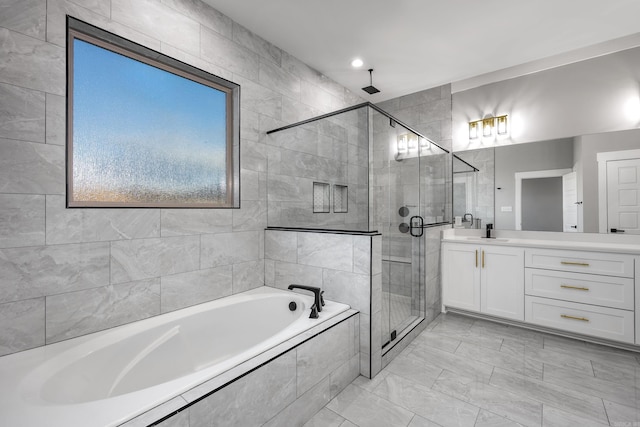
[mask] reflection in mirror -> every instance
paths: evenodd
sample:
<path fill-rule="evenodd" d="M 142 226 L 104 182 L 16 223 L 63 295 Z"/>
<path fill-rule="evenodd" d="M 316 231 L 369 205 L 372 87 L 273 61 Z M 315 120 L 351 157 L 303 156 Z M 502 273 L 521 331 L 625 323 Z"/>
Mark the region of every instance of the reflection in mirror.
<path fill-rule="evenodd" d="M 493 221 L 496 229 L 511 230 L 583 232 L 640 234 L 640 141 L 640 128 L 545 141 L 456 152 L 454 156 L 453 193 L 454 215 L 464 218 L 466 213 L 482 220 L 482 226 Z M 462 220 L 462 227 L 471 228 L 471 223 Z"/>
<path fill-rule="evenodd" d="M 453 205 L 454 217 L 460 217 L 455 223 L 457 228 L 483 228 L 486 224 L 494 222 L 494 151 L 492 147 L 488 149 L 472 150 L 456 153 L 453 157 Z"/>

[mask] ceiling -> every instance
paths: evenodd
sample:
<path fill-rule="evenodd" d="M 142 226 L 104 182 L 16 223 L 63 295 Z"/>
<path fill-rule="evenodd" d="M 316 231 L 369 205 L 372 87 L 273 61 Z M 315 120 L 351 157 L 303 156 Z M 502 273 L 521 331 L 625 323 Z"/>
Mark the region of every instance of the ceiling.
<path fill-rule="evenodd" d="M 640 33 L 640 0 L 486 0 L 482 2 L 475 0 L 210 0 L 204 0 L 222 13 L 371 102 L 378 102 L 448 83 L 462 81 L 472 77 L 566 53 L 614 39 Z M 370 96 L 360 89 L 369 85 L 368 68 L 374 68 L 373 83 L 382 92 Z M 352 68 L 349 62 L 356 57 L 363 58 L 364 66 L 359 69 Z"/>

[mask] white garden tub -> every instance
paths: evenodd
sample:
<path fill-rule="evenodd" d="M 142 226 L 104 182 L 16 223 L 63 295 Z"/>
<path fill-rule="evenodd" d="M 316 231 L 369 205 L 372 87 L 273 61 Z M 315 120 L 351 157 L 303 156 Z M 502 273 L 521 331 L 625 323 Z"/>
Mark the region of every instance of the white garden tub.
<path fill-rule="evenodd" d="M 113 426 L 130 419 L 202 383 L 348 309 L 347 305 L 327 301 L 319 319 L 309 319 L 311 296 L 264 287 L 254 290 L 96 333 L 0 358 L 0 426 Z M 288 304 L 293 301 L 298 307 L 292 312 Z"/>

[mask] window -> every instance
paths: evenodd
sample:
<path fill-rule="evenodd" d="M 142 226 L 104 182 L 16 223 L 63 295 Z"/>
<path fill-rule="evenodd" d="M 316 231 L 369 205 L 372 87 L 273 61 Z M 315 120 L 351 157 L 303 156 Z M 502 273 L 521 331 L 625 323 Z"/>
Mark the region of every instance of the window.
<path fill-rule="evenodd" d="M 239 85 L 225 80 L 72 18 L 68 18 L 67 73 L 67 207 L 239 207 Z"/>

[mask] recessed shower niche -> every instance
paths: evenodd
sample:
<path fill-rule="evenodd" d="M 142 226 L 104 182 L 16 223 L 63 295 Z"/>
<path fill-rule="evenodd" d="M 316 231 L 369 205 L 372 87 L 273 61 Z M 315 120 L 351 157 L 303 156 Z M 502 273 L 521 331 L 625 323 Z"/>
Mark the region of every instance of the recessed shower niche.
<path fill-rule="evenodd" d="M 371 312 L 370 323 L 372 354 L 383 354 L 424 319 L 426 302 L 425 281 L 425 228 L 448 222 L 445 209 L 450 191 L 450 153 L 373 104 L 366 103 L 270 131 L 266 140 L 268 147 L 267 194 L 268 228 L 275 229 L 305 230 L 305 237 L 309 232 L 381 236 L 381 256 L 371 268 L 369 292 Z M 284 264 L 275 262 L 276 277 L 284 277 L 290 271 L 307 271 L 304 266 L 288 267 L 286 272 L 278 271 Z M 322 260 L 310 258 L 297 263 L 324 267 Z M 401 232 L 403 222 L 409 226 L 407 232 Z M 330 212 L 325 211 L 328 197 L 330 204 Z M 333 188 L 327 197 L 327 184 Z M 376 371 L 372 362 L 372 375 Z M 353 259 L 359 256 L 354 250 Z M 325 278 L 319 278 L 320 285 Z"/>

